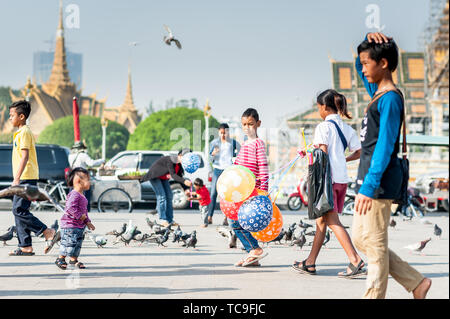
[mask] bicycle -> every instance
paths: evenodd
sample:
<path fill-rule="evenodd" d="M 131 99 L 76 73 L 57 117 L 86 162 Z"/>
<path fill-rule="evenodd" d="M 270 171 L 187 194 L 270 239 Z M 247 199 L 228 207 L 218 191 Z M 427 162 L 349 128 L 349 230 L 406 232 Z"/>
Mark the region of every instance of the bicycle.
<path fill-rule="evenodd" d="M 47 180 L 47 183 L 38 182 L 37 185 L 40 188 L 44 189 L 54 200 L 57 203 L 62 207 L 64 207 L 67 199 L 67 195 L 69 190 L 69 187 L 65 185 L 65 181 L 61 181 Z M 57 212 L 58 210 L 54 204 L 49 201 L 44 201 L 38 202 L 36 201 L 31 203 L 31 210 L 36 211 L 41 211 L 50 209 L 54 208 Z"/>

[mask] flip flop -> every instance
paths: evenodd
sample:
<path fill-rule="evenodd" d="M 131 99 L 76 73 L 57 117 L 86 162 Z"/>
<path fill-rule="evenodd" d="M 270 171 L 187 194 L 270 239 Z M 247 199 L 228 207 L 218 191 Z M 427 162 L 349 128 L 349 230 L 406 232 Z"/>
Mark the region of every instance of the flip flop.
<path fill-rule="evenodd" d="M 249 254 L 245 260 L 251 258 L 255 258 L 252 260 L 247 262 L 245 261 L 244 262 L 242 265 L 242 267 L 245 267 L 250 266 L 255 263 L 257 262 L 268 255 L 268 253 L 266 252 L 260 255 L 257 255 Z"/>
<path fill-rule="evenodd" d="M 242 267 L 244 262 L 246 261 L 244 260 L 242 260 L 234 264 L 235 267 Z M 253 263 L 246 266 L 247 267 L 258 267 L 262 265 L 258 262 L 254 263 Z"/>
<path fill-rule="evenodd" d="M 33 252 L 25 252 L 23 251 L 19 248 L 14 251 L 10 253 L 9 252 L 9 256 L 32 256 L 36 254 Z"/>
<path fill-rule="evenodd" d="M 53 237 L 53 239 L 49 241 L 47 241 L 47 245 L 45 249 L 44 248 L 44 253 L 47 254 L 57 242 L 61 240 L 61 236 L 60 231 L 57 231 Z"/>

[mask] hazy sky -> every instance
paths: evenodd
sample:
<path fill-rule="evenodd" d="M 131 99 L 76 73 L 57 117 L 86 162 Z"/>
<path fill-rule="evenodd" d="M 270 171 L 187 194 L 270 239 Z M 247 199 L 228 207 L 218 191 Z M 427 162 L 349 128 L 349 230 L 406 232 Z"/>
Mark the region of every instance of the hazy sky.
<path fill-rule="evenodd" d="M 80 29 L 65 29 L 66 45 L 71 51 L 83 54 L 83 94 L 97 93 L 99 97 L 108 96 L 107 106 L 119 106 L 124 100 L 130 51 L 129 41 L 142 42 L 131 51 L 134 102 L 141 110 L 152 100 L 156 106 L 164 106 L 167 99 L 197 98 L 202 106 L 208 96 L 214 117 L 239 115 L 249 106 L 258 108 L 264 127 L 275 127 L 278 118 L 308 108 L 319 92 L 331 86 L 331 70 L 327 54 L 338 60 L 352 60 L 351 52 L 371 29 L 366 27 L 366 7 L 371 4 L 379 5 L 381 25 L 385 25 L 385 32 L 395 38 L 402 50 L 418 51 L 418 38 L 428 17 L 429 0 L 397 0 L 393 1 L 357 0 L 338 1 L 326 0 L 305 1 L 295 0 L 134 0 L 130 1 L 102 0 L 65 0 L 63 5 L 76 4 L 80 11 Z M 34 51 L 50 49 L 46 41 L 55 36 L 58 16 L 58 0 L 20 0 L 10 1 L 0 0 L 0 28 L 1 38 L 0 61 L 0 85 L 22 88 L 28 75 L 32 75 L 32 59 Z M 184 47 L 181 51 L 162 42 L 165 32 L 163 24 L 169 25 Z"/>

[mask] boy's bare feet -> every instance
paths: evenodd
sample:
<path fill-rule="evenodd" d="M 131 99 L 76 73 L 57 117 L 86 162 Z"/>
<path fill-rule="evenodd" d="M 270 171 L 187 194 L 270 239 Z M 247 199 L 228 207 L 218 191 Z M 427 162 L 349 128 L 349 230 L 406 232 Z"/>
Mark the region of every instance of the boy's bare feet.
<path fill-rule="evenodd" d="M 415 299 L 425 299 L 428 291 L 430 289 L 432 282 L 432 280 L 428 278 L 424 278 L 421 282 L 413 291 L 414 300 Z"/>

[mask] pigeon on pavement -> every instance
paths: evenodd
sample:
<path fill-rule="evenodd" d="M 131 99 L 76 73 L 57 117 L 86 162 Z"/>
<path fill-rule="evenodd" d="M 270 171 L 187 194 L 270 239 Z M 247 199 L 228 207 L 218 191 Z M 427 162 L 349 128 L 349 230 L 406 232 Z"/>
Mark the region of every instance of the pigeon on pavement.
<path fill-rule="evenodd" d="M 133 239 L 138 242 L 140 242 L 140 243 L 139 247 L 140 246 L 150 238 L 152 237 L 152 236 L 146 233 L 137 234 Z"/>
<path fill-rule="evenodd" d="M 179 242 L 181 240 L 181 236 L 183 233 L 180 226 L 178 226 L 176 230 L 173 233 L 173 241 L 171 242 Z"/>
<path fill-rule="evenodd" d="M 278 242 L 280 244 L 281 244 L 281 240 L 283 239 L 286 233 L 286 231 L 284 229 L 283 227 L 280 233 L 276 238 L 269 242 L 275 242 L 273 243 Z"/>
<path fill-rule="evenodd" d="M 163 244 L 168 241 L 169 237 L 169 233 L 170 233 L 169 229 L 165 229 L 165 231 L 163 235 L 159 235 L 155 237 L 152 237 L 146 240 L 149 242 L 153 242 L 158 244 L 158 248 L 160 246 L 167 247 Z"/>
<path fill-rule="evenodd" d="M 316 232 L 315 230 L 311 230 L 311 231 L 305 233 L 306 236 L 315 236 Z"/>
<path fill-rule="evenodd" d="M 300 247 L 301 250 L 302 248 L 306 242 L 306 238 L 304 232 L 304 230 L 297 239 L 296 237 L 291 243 L 290 246 L 294 246 L 295 245 Z"/>
<path fill-rule="evenodd" d="M 422 251 L 425 247 L 430 240 L 431 242 L 431 238 L 429 238 L 427 239 L 417 243 L 406 246 L 403 248 L 409 249 L 411 251 L 422 252 Z"/>
<path fill-rule="evenodd" d="M 304 223 L 303 220 L 300 220 L 299 225 L 299 227 L 306 229 L 312 227 L 313 227 L 313 226 L 307 223 Z"/>
<path fill-rule="evenodd" d="M 434 226 L 434 235 L 440 238 L 442 234 L 442 230 L 436 223 Z"/>
<path fill-rule="evenodd" d="M 196 230 L 194 230 L 190 235 L 190 237 L 186 240 L 184 242 L 183 246 L 187 248 L 191 247 L 195 248 L 195 247 L 197 243 Z"/>
<path fill-rule="evenodd" d="M 216 228 L 217 232 L 223 237 L 227 238 L 229 248 L 235 248 L 237 247 L 237 243 L 236 242 L 237 238 L 231 228 L 222 226 L 220 226 Z"/>
<path fill-rule="evenodd" d="M 329 242 L 331 238 L 330 232 L 327 228 L 324 241 L 322 245 L 325 247 L 328 242 Z"/>
<path fill-rule="evenodd" d="M 132 226 L 131 228 L 126 231 L 126 232 L 118 237 L 119 240 L 114 243 L 115 244 L 119 241 L 121 241 L 125 243 L 125 246 L 128 246 L 131 241 L 135 235 L 136 234 L 137 226 Z"/>
<path fill-rule="evenodd" d="M 59 230 L 57 230 L 52 240 L 47 241 L 46 246 L 44 249 L 44 253 L 46 254 L 52 249 L 55 244 L 60 242 L 61 238 L 61 234 Z M 83 235 L 83 241 L 84 239 L 84 233 Z"/>
<path fill-rule="evenodd" d="M 296 223 L 291 224 L 288 228 L 288 229 L 285 234 L 285 243 L 289 241 L 292 241 L 292 237 L 294 233 L 296 227 Z"/>
<path fill-rule="evenodd" d="M 98 248 L 103 248 L 103 246 L 105 246 L 107 242 L 107 238 L 103 235 L 96 234 L 92 234 L 89 230 L 88 233 L 88 235 L 90 239 L 93 243 L 97 245 Z"/>
<path fill-rule="evenodd" d="M 395 228 L 397 223 L 396 222 L 394 218 L 392 218 L 389 225 L 390 227 Z"/>
<path fill-rule="evenodd" d="M 127 224 L 125 223 L 123 223 L 122 227 L 119 231 L 115 230 L 111 231 L 105 234 L 108 235 L 114 235 L 112 236 L 118 237 L 125 233 L 125 232 L 127 228 Z"/>
<path fill-rule="evenodd" d="M 3 241 L 3 245 L 6 246 L 7 246 L 6 242 L 10 240 L 14 237 L 14 233 L 16 232 L 16 227 L 14 226 L 10 226 L 12 227 L 9 227 L 7 232 L 5 234 L 1 235 L 0 236 L 0 241 Z"/>

